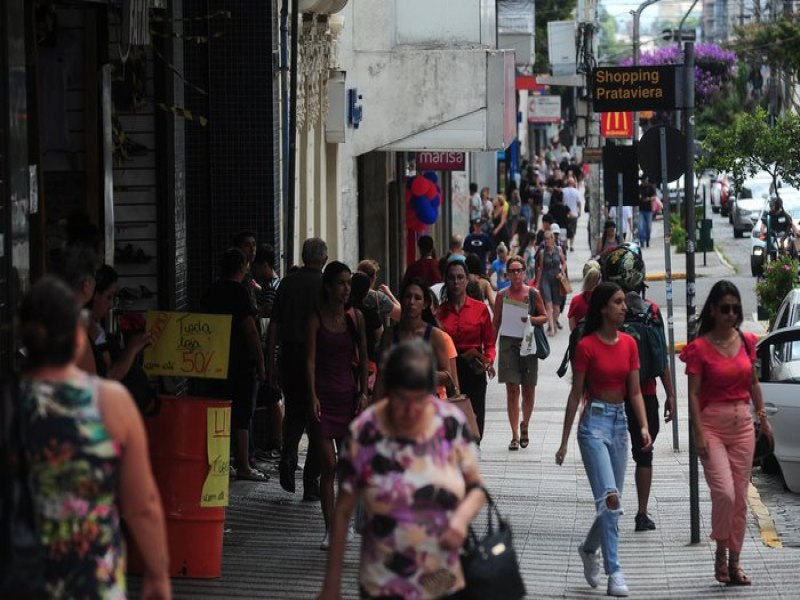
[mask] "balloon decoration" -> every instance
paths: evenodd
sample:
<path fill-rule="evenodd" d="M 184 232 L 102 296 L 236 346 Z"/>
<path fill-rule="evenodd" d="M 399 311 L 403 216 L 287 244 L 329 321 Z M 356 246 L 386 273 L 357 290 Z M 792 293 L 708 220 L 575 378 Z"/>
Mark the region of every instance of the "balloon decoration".
<path fill-rule="evenodd" d="M 407 265 L 415 261 L 416 239 L 417 235 L 425 232 L 428 227 L 436 222 L 441 202 L 441 190 L 438 185 L 438 177 L 434 172 L 428 171 L 423 174 L 407 178 L 405 198 L 406 202 L 407 252 Z"/>

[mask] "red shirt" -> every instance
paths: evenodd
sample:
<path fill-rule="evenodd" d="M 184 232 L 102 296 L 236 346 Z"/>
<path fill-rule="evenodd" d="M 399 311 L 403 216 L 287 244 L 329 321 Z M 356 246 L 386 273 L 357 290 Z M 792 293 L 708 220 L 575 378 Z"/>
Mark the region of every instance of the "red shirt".
<path fill-rule="evenodd" d="M 582 337 L 578 343 L 573 366 L 573 371 L 585 373 L 590 398 L 600 398 L 603 391 L 619 391 L 625 394 L 627 390 L 627 377 L 630 372 L 639 369 L 638 347 L 634 339 L 627 334 L 619 332 L 617 344 L 606 344 L 595 333 Z"/>
<path fill-rule="evenodd" d="M 580 294 L 572 297 L 569 308 L 567 317 L 570 319 L 575 318 L 576 323 L 581 321 L 587 315 L 589 307 L 589 303 L 593 290 L 580 292 Z"/>
<path fill-rule="evenodd" d="M 443 330 L 451 336 L 459 354 L 471 348 L 475 348 L 482 352 L 490 362 L 494 361 L 496 354 L 494 339 L 494 329 L 489 312 L 485 304 L 467 296 L 465 302 L 460 311 L 456 311 L 452 303 L 448 302 L 442 303 L 437 312 L 437 317 Z"/>
<path fill-rule="evenodd" d="M 429 287 L 437 283 L 442 282 L 442 277 L 438 267 L 437 261 L 431 257 L 423 257 L 410 265 L 407 270 L 403 278 L 403 283 L 413 277 L 420 277 Z"/>
<path fill-rule="evenodd" d="M 738 353 L 732 358 L 726 357 L 704 337 L 699 337 L 686 346 L 680 354 L 680 358 L 686 365 L 686 374 L 700 376 L 701 380 L 699 397 L 701 408 L 713 402 L 749 401 L 753 376 L 753 364 L 756 359 L 755 350 L 757 339 L 753 334 L 742 332 L 747 343 L 742 343 Z"/>

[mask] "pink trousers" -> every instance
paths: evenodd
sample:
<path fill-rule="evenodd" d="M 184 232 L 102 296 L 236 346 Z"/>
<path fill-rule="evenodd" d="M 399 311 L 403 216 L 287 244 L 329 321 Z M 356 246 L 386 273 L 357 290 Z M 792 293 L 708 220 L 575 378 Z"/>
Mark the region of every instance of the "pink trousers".
<path fill-rule="evenodd" d="M 740 552 L 743 544 L 747 518 L 747 496 L 755 442 L 753 421 L 748 401 L 709 403 L 701 412 L 701 426 L 708 448 L 707 456 L 702 461 L 706 480 L 710 489 L 712 505 L 712 539 L 719 541 L 727 540 L 729 549 L 734 552 Z"/>

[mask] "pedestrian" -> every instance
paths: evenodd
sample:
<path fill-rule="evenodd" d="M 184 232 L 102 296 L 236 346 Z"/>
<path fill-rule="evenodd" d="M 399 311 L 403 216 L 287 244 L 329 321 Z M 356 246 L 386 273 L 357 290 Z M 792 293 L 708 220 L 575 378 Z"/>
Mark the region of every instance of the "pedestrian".
<path fill-rule="evenodd" d="M 269 346 L 267 357 L 272 363 L 269 370 L 271 385 L 277 385 L 279 379 L 284 398 L 284 410 L 283 445 L 279 465 L 280 485 L 287 492 L 295 493 L 295 472 L 298 462 L 298 447 L 304 431 L 308 430 L 308 448 L 303 473 L 304 500 L 312 501 L 319 500 L 319 459 L 318 439 L 314 428 L 307 427 L 311 422 L 311 397 L 308 383 L 306 359 L 306 333 L 308 321 L 319 309 L 322 285 L 322 270 L 328 259 L 327 244 L 319 238 L 309 238 L 303 243 L 302 254 L 303 267 L 288 273 L 283 279 L 276 295 L 269 327 Z M 280 343 L 279 363 L 275 365 L 276 349 Z M 280 379 L 277 372 L 279 364 Z"/>
<path fill-rule="evenodd" d="M 476 254 L 471 254 L 466 257 L 465 263 L 469 276 L 467 293 L 469 293 L 471 288 L 477 287 L 479 293 L 472 297 L 487 304 L 489 309 L 493 312 L 495 304 L 496 294 L 488 278 L 481 273 L 479 260 Z"/>
<path fill-rule="evenodd" d="M 364 300 L 364 307 L 370 309 L 376 308 L 386 326 L 391 321 L 397 322 L 400 318 L 401 310 L 400 303 L 386 284 L 378 284 L 378 275 L 380 272 L 380 264 L 375 260 L 367 258 L 359 262 L 356 269 L 359 272 L 365 273 L 370 279 L 370 290 Z"/>
<path fill-rule="evenodd" d="M 472 232 L 464 239 L 464 250 L 467 255 L 474 254 L 479 258 L 480 274 L 484 274 L 486 271 L 487 259 L 494 250 L 494 246 L 490 237 L 482 231 L 483 222 L 475 219 L 472 223 Z"/>
<path fill-rule="evenodd" d="M 651 184 L 647 176 L 643 176 L 640 188 L 639 197 L 639 226 L 638 233 L 639 245 L 642 247 L 649 247 L 651 234 L 653 215 L 653 203 L 657 198 L 657 194 L 655 186 Z"/>
<path fill-rule="evenodd" d="M 141 597 L 162 600 L 171 598 L 168 552 L 164 516 L 158 490 L 152 474 L 143 421 L 132 398 L 120 384 L 87 374 L 75 364 L 86 340 L 76 296 L 64 282 L 52 277 L 43 277 L 24 296 L 20 307 L 19 338 L 25 349 L 25 366 L 19 382 L 11 387 L 12 408 L 3 407 L 6 417 L 18 423 L 23 436 L 28 485 L 33 497 L 32 510 L 40 532 L 38 549 L 43 569 L 34 575 L 42 578 L 47 598 L 124 598 L 126 594 L 125 572 L 126 556 L 120 520 L 122 516 L 144 562 Z M 10 446 L 3 438 L 7 430 L 0 432 L 0 444 L 5 460 Z M 0 502 L 6 516 L 7 502 Z"/>
<path fill-rule="evenodd" d="M 622 496 L 629 444 L 624 401 L 626 396 L 630 397 L 640 423 L 647 423 L 639 383 L 639 360 L 636 342 L 632 337 L 619 331 L 624 321 L 626 309 L 624 293 L 618 285 L 604 281 L 593 291 L 582 337 L 577 345 L 573 368 L 573 381 L 566 408 L 561 444 L 556 454 L 556 464 L 561 465 L 564 460 L 575 415 L 582 400 L 586 398 L 578 430 L 578 444 L 595 501 L 596 517 L 584 541 L 578 548 L 584 567 L 584 576 L 591 587 L 598 587 L 600 579 L 600 564 L 598 550 L 602 549 L 604 571 L 608 576 L 607 595 L 626 596 L 630 593 L 618 558 L 618 520 L 622 513 Z M 652 446 L 647 425 L 641 427 L 642 450 L 646 451 Z"/>
<path fill-rule="evenodd" d="M 563 200 L 564 204 L 569 210 L 566 234 L 568 242 L 569 251 L 574 251 L 574 239 L 577 228 L 577 223 L 582 211 L 583 200 L 575 179 L 569 176 L 566 181 L 566 186 L 563 190 Z"/>
<path fill-rule="evenodd" d="M 440 329 L 432 311 L 432 292 L 421 278 L 411 278 L 400 290 L 402 313 L 400 322 L 385 330 L 381 343 L 382 354 L 386 354 L 392 347 L 406 340 L 420 338 L 430 345 L 436 358 L 437 368 L 436 378 L 437 382 L 437 390 L 441 387 L 445 388 L 444 398 L 458 396 L 460 392 L 456 371 L 451 370 L 451 354 L 450 348 L 453 344 L 448 335 Z M 384 389 L 382 373 L 378 377 L 376 396 L 383 397 Z"/>
<path fill-rule="evenodd" d="M 535 354 L 520 356 L 520 348 L 525 328 L 525 324 L 529 319 L 532 325 L 544 325 L 547 319 L 541 295 L 535 288 L 529 288 L 525 283 L 525 274 L 526 268 L 524 260 L 518 256 L 509 258 L 507 269 L 511 285 L 498 294 L 494 314 L 493 325 L 498 341 L 498 382 L 505 384 L 508 417 L 513 437 L 508 447 L 511 452 L 529 446 L 529 426 L 535 404 L 535 389 L 538 377 L 538 359 Z M 520 317 L 518 322 L 507 322 L 507 327 L 503 328 L 504 305 L 512 306 L 525 305 L 525 316 Z M 522 390 L 522 421 L 520 424 L 520 386 Z"/>
<path fill-rule="evenodd" d="M 435 251 L 433 239 L 427 235 L 421 235 L 417 241 L 420 258 L 412 264 L 408 266 L 402 280 L 404 282 L 413 277 L 420 277 L 429 286 L 433 285 L 442 281 L 441 275 L 435 255 Z"/>
<path fill-rule="evenodd" d="M 337 452 L 353 418 L 368 406 L 368 387 L 367 350 L 364 320 L 360 311 L 348 309 L 351 286 L 351 270 L 343 263 L 333 260 L 324 268 L 319 309 L 310 315 L 306 337 L 306 361 L 312 408 L 313 426 L 318 429 L 320 472 L 320 500 L 326 531 L 320 548 L 326 551 L 330 544 L 330 530 L 334 507 L 334 484 Z"/>
<path fill-rule="evenodd" d="M 530 233 L 527 238 L 527 243 L 523 249 L 522 253 L 522 257 L 526 265 L 525 282 L 532 286 L 536 278 L 537 264 L 537 259 L 539 251 L 539 245 L 537 242 L 537 236 Z"/>
<path fill-rule="evenodd" d="M 607 255 L 619 245 L 620 241 L 617 235 L 616 222 L 612 219 L 610 219 L 605 222 L 602 236 L 598 240 L 596 250 L 596 256 L 598 261 L 603 261 Z"/>
<path fill-rule="evenodd" d="M 712 539 L 716 540 L 715 577 L 717 581 L 733 585 L 750 585 L 751 581 L 740 566 L 740 554 L 744 540 L 747 518 L 747 495 L 754 450 L 755 439 L 751 405 L 761 425 L 761 432 L 772 438 L 772 429 L 768 420 L 756 369 L 756 336 L 739 329 L 743 319 L 741 296 L 736 286 L 728 280 L 720 280 L 712 288 L 699 316 L 697 338 L 684 348 L 679 358 L 685 362 L 689 385 L 688 395 L 694 442 L 711 493 L 712 511 Z"/>
<path fill-rule="evenodd" d="M 364 319 L 367 347 L 368 369 L 368 389 L 369 397 L 372 398 L 378 370 L 380 340 L 385 330 L 384 325 L 384 320 L 379 313 L 376 306 L 367 307 L 364 306 L 364 301 L 370 290 L 370 281 L 368 276 L 364 273 L 357 271 L 352 275 L 351 284 L 350 306 L 360 311 Z"/>
<path fill-rule="evenodd" d="M 496 248 L 501 243 L 507 246 L 509 242 L 509 232 L 507 226 L 509 209 L 509 205 L 502 193 L 495 196 L 493 203 L 493 209 L 491 217 L 492 235 L 492 242 Z"/>
<path fill-rule="evenodd" d="M 459 556 L 468 528 L 485 501 L 475 444 L 464 416 L 458 408 L 434 397 L 436 361 L 429 345 L 419 339 L 396 345 L 389 354 L 383 367 L 387 396 L 364 411 L 351 425 L 339 463 L 339 495 L 335 509 L 325 577 L 319 599 L 326 600 L 341 599 L 341 576 L 348 522 L 357 502 L 362 501 L 366 520 L 360 554 L 359 584 L 362 598 L 466 599 L 465 584 Z"/>
<path fill-rule="evenodd" d="M 231 400 L 231 428 L 234 436 L 237 479 L 256 481 L 267 481 L 269 476 L 256 469 L 250 460 L 249 431 L 255 405 L 257 381 L 266 381 L 265 364 L 261 337 L 256 321 L 257 313 L 249 292 L 243 283 L 248 267 L 247 258 L 239 248 L 229 248 L 220 259 L 220 278 L 209 287 L 203 300 L 204 311 L 211 314 L 231 315 L 230 346 L 227 374 L 227 379 L 208 379 L 205 383 L 206 392 L 210 397 Z"/>
<path fill-rule="evenodd" d="M 458 352 L 457 369 L 461 392 L 469 397 L 478 425 L 481 439 L 484 431 L 487 375 L 491 378 L 495 376 L 494 363 L 496 354 L 494 329 L 488 309 L 484 303 L 467 296 L 468 273 L 465 264 L 461 262 L 450 262 L 445 273 L 445 287 L 442 293 L 442 300 L 436 315 L 444 331 L 450 335 Z"/>
<path fill-rule="evenodd" d="M 470 209 L 469 213 L 471 222 L 482 218 L 483 204 L 481 197 L 478 192 L 478 184 L 474 182 L 469 183 L 470 205 Z"/>
<path fill-rule="evenodd" d="M 602 277 L 600 266 L 597 261 L 591 260 L 584 265 L 583 272 L 582 293 L 572 296 L 568 313 L 568 318 L 569 330 L 573 331 L 580 321 L 584 320 L 588 312 L 590 299 L 593 291 L 600 282 Z"/>
<path fill-rule="evenodd" d="M 462 259 L 465 257 L 464 244 L 464 240 L 463 236 L 457 233 L 453 233 L 450 237 L 449 249 L 446 258 L 456 260 Z"/>
<path fill-rule="evenodd" d="M 633 216 L 632 207 L 627 205 L 622 207 L 621 215 L 622 215 L 621 221 L 622 225 L 621 240 L 623 241 L 628 239 L 628 235 L 631 234 L 631 239 L 633 239 L 632 233 L 633 225 Z M 611 221 L 617 222 L 617 205 L 611 205 L 608 210 L 608 216 Z"/>
<path fill-rule="evenodd" d="M 493 274 L 495 277 L 495 289 L 500 290 L 504 289 L 510 285 L 510 282 L 507 277 L 506 272 L 506 266 L 508 258 L 508 249 L 504 243 L 500 242 L 497 246 L 496 251 L 496 258 L 492 261 L 488 274 L 490 278 Z"/>
<path fill-rule="evenodd" d="M 544 245 L 540 256 L 536 280 L 544 301 L 547 317 L 547 332 L 549 336 L 555 336 L 560 313 L 561 295 L 558 278 L 565 271 L 566 263 L 566 258 L 561 248 L 557 247 L 554 232 L 557 224 L 553 224 L 552 229 L 545 232 L 543 237 Z"/>

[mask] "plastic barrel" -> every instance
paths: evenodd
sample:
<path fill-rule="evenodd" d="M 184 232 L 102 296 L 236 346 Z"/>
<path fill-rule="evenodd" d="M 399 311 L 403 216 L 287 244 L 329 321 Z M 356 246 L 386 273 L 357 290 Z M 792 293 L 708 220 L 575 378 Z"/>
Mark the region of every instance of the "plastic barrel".
<path fill-rule="evenodd" d="M 200 507 L 202 488 L 209 471 L 207 455 L 207 408 L 229 408 L 230 401 L 190 396 L 162 396 L 159 413 L 145 419 L 153 473 L 159 489 L 166 520 L 170 562 L 170 577 L 217 578 L 221 573 L 225 509 L 221 507 Z M 129 543 L 128 573 L 142 573 L 142 563 L 134 543 Z"/>

